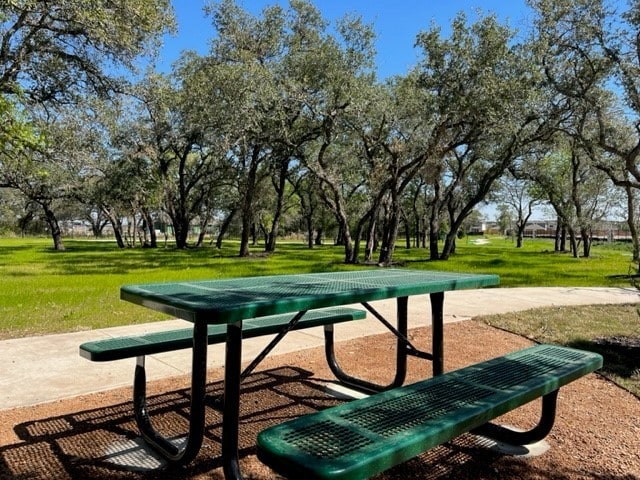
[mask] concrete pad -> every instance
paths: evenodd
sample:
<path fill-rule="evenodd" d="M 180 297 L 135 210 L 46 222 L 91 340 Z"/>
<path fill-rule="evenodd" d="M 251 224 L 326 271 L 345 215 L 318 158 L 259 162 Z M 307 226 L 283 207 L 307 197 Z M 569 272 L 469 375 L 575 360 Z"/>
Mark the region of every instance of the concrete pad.
<path fill-rule="evenodd" d="M 81 343 L 97 339 L 144 333 L 185 327 L 191 324 L 180 319 L 146 324 L 0 341 L 0 409 L 32 405 L 115 388 L 132 385 L 135 359 L 128 359 L 106 363 L 92 362 L 78 356 L 78 348 Z M 445 296 L 444 309 L 445 322 L 465 320 L 475 316 L 524 310 L 547 306 L 626 303 L 639 303 L 639 292 L 632 288 L 561 288 L 496 288 L 447 292 Z M 189 350 L 146 357 L 148 379 L 152 380 L 190 373 L 191 357 Z M 323 345 L 323 332 L 321 327 L 291 332 L 274 350 L 274 354 L 287 353 Z M 369 313 L 367 319 L 336 325 L 335 338 L 339 341 L 387 332 L 386 328 Z M 408 306 L 409 328 L 428 326 L 431 322 L 429 295 L 410 297 Z M 243 345 L 243 360 L 249 362 L 269 342 L 270 336 L 246 340 Z M 392 299 L 371 303 L 391 324 L 395 324 L 396 302 Z M 224 345 L 212 345 L 208 351 L 208 366 L 221 367 L 224 361 Z"/>
<path fill-rule="evenodd" d="M 534 443 L 526 445 L 514 445 L 499 441 L 480 435 L 474 435 L 478 445 L 491 451 L 502 455 L 513 456 L 524 458 L 531 458 L 539 456 L 547 452 L 550 448 L 550 444 L 544 439 Z M 507 425 L 502 425 L 516 431 L 523 431 L 522 429 Z"/>

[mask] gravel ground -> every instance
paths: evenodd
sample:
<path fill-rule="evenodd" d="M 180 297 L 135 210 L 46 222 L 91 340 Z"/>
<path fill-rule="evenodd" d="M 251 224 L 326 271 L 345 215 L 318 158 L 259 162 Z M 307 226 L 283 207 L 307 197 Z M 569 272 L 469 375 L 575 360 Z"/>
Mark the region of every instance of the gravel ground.
<path fill-rule="evenodd" d="M 448 479 L 640 479 L 640 399 L 595 374 L 590 374 L 560 390 L 556 425 L 546 440 L 549 449 L 541 455 L 532 457 L 502 455 L 494 452 L 472 435 L 466 435 L 378 476 L 377 480 Z M 135 457 L 137 432 L 131 417 L 131 389 L 118 389 L 43 405 L 0 411 L 0 479 L 152 479 L 159 478 L 196 479 L 223 479 L 219 462 L 220 415 L 208 408 L 206 439 L 199 456 L 186 468 L 170 471 L 160 469 L 147 457 Z M 270 356 L 244 386 L 241 419 L 241 465 L 247 479 L 273 479 L 278 477 L 255 459 L 254 443 L 257 433 L 267 426 L 339 402 L 326 394 L 325 387 L 333 379 L 326 366 L 322 348 L 316 348 L 291 354 Z M 503 354 L 530 345 L 529 340 L 471 321 L 445 325 L 445 366 L 449 370 Z M 338 357 L 344 365 L 353 365 L 353 373 L 380 381 L 390 380 L 391 371 L 380 367 L 386 362 L 370 360 L 393 358 L 393 343 L 386 334 L 338 344 Z M 188 404 L 188 378 L 180 377 L 152 383 L 149 387 L 150 400 L 158 427 L 169 434 L 183 431 Z M 498 422 L 528 429 L 538 419 L 540 404 L 536 401 L 500 418 Z M 429 375 L 430 365 L 421 360 L 410 359 L 409 381 Z M 416 345 L 429 349 L 429 329 L 416 329 L 410 333 Z M 108 457 L 112 451 L 127 449 L 137 469 L 120 465 L 122 457 Z M 221 390 L 219 369 L 210 372 L 209 392 L 215 394 Z"/>

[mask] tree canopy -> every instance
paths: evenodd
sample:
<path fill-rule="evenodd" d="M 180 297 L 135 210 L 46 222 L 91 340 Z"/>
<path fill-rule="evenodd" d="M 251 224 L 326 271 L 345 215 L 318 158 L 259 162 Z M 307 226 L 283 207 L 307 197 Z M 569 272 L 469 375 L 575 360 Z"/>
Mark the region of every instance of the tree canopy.
<path fill-rule="evenodd" d="M 519 209 L 518 229 L 523 229 L 522 193 L 547 202 L 571 235 L 574 254 L 578 240 L 583 242 L 583 255 L 589 255 L 590 231 L 611 194 L 609 186 L 623 189 L 631 200 L 640 185 L 640 84 L 638 0 L 625 11 L 616 11 L 601 0 L 529 0 L 535 16 L 529 32 L 517 32 L 491 14 L 479 14 L 472 22 L 463 12 L 454 18 L 449 34 L 434 24 L 415 34 L 420 60 L 408 73 L 381 81 L 375 74 L 375 28 L 351 14 L 331 24 L 309 0 L 290 0 L 288 7 L 273 5 L 254 15 L 232 0 L 210 1 L 205 8 L 212 26 L 209 52 L 185 52 L 167 74 L 150 69 L 140 76 L 136 66 L 149 64 L 161 35 L 175 28 L 169 0 L 102 1 L 23 1 L 7 3 L 0 11 L 0 147 L 0 187 L 15 189 L 42 207 L 52 233 L 56 228 L 56 210 L 62 202 L 78 202 L 93 220 L 107 218 L 121 246 L 137 242 L 155 247 L 157 230 L 173 234 L 178 248 L 188 248 L 192 231 L 199 233 L 196 246 L 215 228 L 218 244 L 231 227 L 241 239 L 239 255 L 246 256 L 261 234 L 270 253 L 282 233 L 305 232 L 310 248 L 329 230 L 345 250 L 345 262 L 372 261 L 391 263 L 399 234 L 404 230 L 407 244 L 428 245 L 430 259 L 445 259 L 455 253 L 455 241 L 482 204 L 499 196 L 500 187 L 518 190 L 520 203 L 506 202 L 503 209 Z"/>

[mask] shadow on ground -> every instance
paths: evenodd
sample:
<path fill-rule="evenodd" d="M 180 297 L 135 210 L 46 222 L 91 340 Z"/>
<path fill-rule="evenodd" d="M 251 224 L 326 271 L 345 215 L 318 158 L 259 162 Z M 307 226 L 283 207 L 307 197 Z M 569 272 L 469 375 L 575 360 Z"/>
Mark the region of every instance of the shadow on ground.
<path fill-rule="evenodd" d="M 598 338 L 590 341 L 582 340 L 573 342 L 568 345 L 577 348 L 587 350 L 598 353 L 603 356 L 604 364 L 601 372 L 606 376 L 618 376 L 626 379 L 630 379 L 636 377 L 640 378 L 640 337 L 634 336 L 613 336 Z M 631 392 L 638 396 L 636 392 Z"/>
<path fill-rule="evenodd" d="M 150 479 L 222 479 L 220 455 L 221 415 L 212 407 L 207 408 L 207 427 L 203 447 L 197 458 L 188 467 L 168 470 L 142 446 L 132 415 L 132 402 L 124 402 L 101 408 L 88 409 L 64 415 L 41 419 L 15 425 L 14 430 L 20 439 L 18 443 L 0 448 L 0 479 Z M 278 477 L 256 460 L 254 446 L 257 433 L 266 427 L 306 413 L 331 406 L 340 401 L 325 393 L 326 380 L 314 377 L 308 370 L 291 367 L 281 367 L 252 374 L 244 384 L 240 423 L 240 459 L 247 479 L 272 479 Z M 454 441 L 433 450 L 376 478 L 381 480 L 532 478 L 576 479 L 574 473 L 555 465 L 551 471 L 544 471 L 524 459 L 498 455 L 486 449 L 472 435 L 463 435 Z M 168 436 L 180 437 L 186 430 L 189 400 L 188 388 L 149 397 L 149 405 L 157 428 Z M 221 393 L 221 381 L 208 385 L 208 394 L 213 398 Z M 620 480 L 636 478 L 624 475 Z"/>

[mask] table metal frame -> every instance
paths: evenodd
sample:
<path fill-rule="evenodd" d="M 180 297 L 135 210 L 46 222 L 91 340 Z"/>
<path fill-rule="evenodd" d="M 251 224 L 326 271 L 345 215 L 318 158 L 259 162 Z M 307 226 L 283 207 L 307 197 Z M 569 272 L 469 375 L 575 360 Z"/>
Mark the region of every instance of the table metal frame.
<path fill-rule="evenodd" d="M 184 446 L 180 448 L 163 436 L 153 427 L 146 401 L 146 382 L 144 364 L 138 364 L 136 370 L 134 404 L 135 417 L 143 438 L 172 465 L 183 465 L 194 459 L 200 450 L 204 436 L 207 357 L 207 324 L 212 323 L 228 323 L 225 350 L 224 391 L 222 405 L 222 459 L 225 478 L 239 480 L 243 478 L 239 468 L 238 449 L 240 394 L 241 382 L 292 328 L 307 310 L 298 306 L 292 295 L 290 304 L 283 307 L 281 298 L 271 304 L 267 300 L 264 314 L 279 313 L 285 308 L 292 312 L 298 312 L 282 330 L 243 372 L 241 367 L 242 359 L 242 319 L 251 317 L 246 311 L 234 318 L 234 313 L 230 311 L 213 313 L 195 302 L 191 307 L 188 301 L 175 299 L 181 295 L 144 293 L 149 286 L 129 286 L 120 290 L 123 299 L 178 316 L 194 323 L 193 338 L 191 391 L 189 429 Z M 424 286 L 418 280 L 409 293 L 413 295 L 429 293 L 430 297 L 432 320 L 432 353 L 422 352 L 412 345 L 408 338 L 408 295 L 399 294 L 394 290 L 371 289 L 370 293 L 355 298 L 376 318 L 380 321 L 397 337 L 395 377 L 389 385 L 378 385 L 350 375 L 341 368 L 335 357 L 332 325 L 325 327 L 325 352 L 329 366 L 338 380 L 347 385 L 365 391 L 379 391 L 401 385 L 405 381 L 408 354 L 432 360 L 434 376 L 444 371 L 443 336 L 443 313 L 444 291 L 498 284 L 498 277 L 493 275 L 466 275 L 462 277 L 471 281 L 428 284 L 427 275 L 438 275 L 438 272 L 420 272 L 425 277 Z M 369 300 L 397 298 L 396 328 L 369 304 Z M 353 303 L 353 298 L 331 299 L 324 296 L 318 301 L 309 301 L 304 304 L 316 309 L 325 306 Z M 330 278 L 341 276 L 334 273 L 325 275 Z M 181 294 L 182 297 L 198 296 Z M 275 311 L 268 311 L 269 304 Z M 314 274 L 320 279 L 323 274 Z M 288 276 L 293 280 L 296 276 Z"/>

